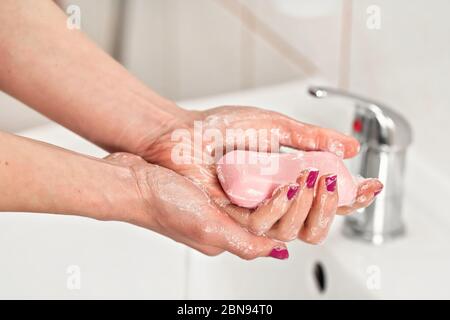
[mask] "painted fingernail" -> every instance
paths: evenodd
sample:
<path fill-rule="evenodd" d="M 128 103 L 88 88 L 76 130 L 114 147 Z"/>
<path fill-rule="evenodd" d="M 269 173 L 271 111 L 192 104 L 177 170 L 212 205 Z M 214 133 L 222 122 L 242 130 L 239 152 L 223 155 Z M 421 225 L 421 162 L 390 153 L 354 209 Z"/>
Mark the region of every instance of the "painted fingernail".
<path fill-rule="evenodd" d="M 333 175 L 328 177 L 327 177 L 325 181 L 326 185 L 326 187 L 327 191 L 332 192 L 334 192 L 336 188 L 337 182 L 337 175 Z"/>
<path fill-rule="evenodd" d="M 289 258 L 289 253 L 287 249 L 286 248 L 282 248 L 276 247 L 274 248 L 273 248 L 269 255 L 271 257 L 277 259 L 284 260 Z"/>
<path fill-rule="evenodd" d="M 306 182 L 307 188 L 311 189 L 312 188 L 315 186 L 316 181 L 319 174 L 319 171 L 317 170 L 313 170 L 309 172 Z"/>
<path fill-rule="evenodd" d="M 290 200 L 297 194 L 299 187 L 298 185 L 293 185 L 291 186 L 290 186 L 288 190 L 287 195 L 288 200 Z"/>
<path fill-rule="evenodd" d="M 382 189 L 380 190 L 379 190 L 375 192 L 374 191 L 374 196 L 377 196 L 380 192 L 381 194 Z"/>

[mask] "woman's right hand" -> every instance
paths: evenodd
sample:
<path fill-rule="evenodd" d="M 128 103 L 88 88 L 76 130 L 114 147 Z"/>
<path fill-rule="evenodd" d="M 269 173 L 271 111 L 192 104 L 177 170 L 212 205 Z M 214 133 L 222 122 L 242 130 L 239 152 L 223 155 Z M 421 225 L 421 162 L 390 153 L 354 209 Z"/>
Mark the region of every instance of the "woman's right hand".
<path fill-rule="evenodd" d="M 382 183 L 376 179 L 364 179 L 359 184 L 355 200 L 351 205 L 338 207 L 338 186 L 337 182 L 338 176 L 334 174 L 323 174 L 316 170 L 305 170 L 298 176 L 296 183 L 280 187 L 275 191 L 270 199 L 266 201 L 253 211 L 235 206 L 228 206 L 227 213 L 244 227 L 259 235 L 264 234 L 274 239 L 287 242 L 298 239 L 311 244 L 321 244 L 327 236 L 332 222 L 336 214 L 345 215 L 353 212 L 358 209 L 366 207 L 371 204 L 383 187 Z"/>
<path fill-rule="evenodd" d="M 338 193 L 336 188 L 327 187 L 327 182 L 332 183 L 333 172 L 320 172 L 315 181 L 307 187 L 309 172 L 298 173 L 296 184 L 281 187 L 273 194 L 271 199 L 262 204 L 255 210 L 239 207 L 231 203 L 222 188 L 217 177 L 215 163 L 204 159 L 220 160 L 217 155 L 230 150 L 250 150 L 259 151 L 257 146 L 266 145 L 271 152 L 279 152 L 279 147 L 270 145 L 272 140 L 278 141 L 280 145 L 302 150 L 319 150 L 332 152 L 347 159 L 358 154 L 359 144 L 356 139 L 332 130 L 300 122 L 279 113 L 254 107 L 236 106 L 225 106 L 202 111 L 189 111 L 179 108 L 179 116 L 163 123 L 168 127 L 159 130 L 157 135 L 149 134 L 131 140 L 140 142 L 133 152 L 142 156 L 146 161 L 163 166 L 193 181 L 206 192 L 209 198 L 243 227 L 258 235 L 264 235 L 282 241 L 290 241 L 298 238 L 303 241 L 313 244 L 321 243 L 325 238 L 335 214 L 348 214 L 360 208 L 366 207 L 373 201 L 375 194 L 383 188 L 382 183 L 375 179 L 365 180 L 359 184 L 356 200 L 351 206 L 337 207 Z M 194 149 L 196 134 L 195 123 L 200 123 L 204 131 L 200 153 Z M 241 145 L 236 137 L 227 138 L 227 131 L 244 132 L 240 136 L 246 144 Z M 183 146 L 183 161 L 175 161 L 173 156 L 179 146 Z M 177 131 L 187 133 L 187 142 L 173 137 L 173 133 Z M 260 132 L 271 132 L 267 135 L 248 136 L 245 132 Z M 212 139 L 206 134 L 207 130 L 211 133 L 216 132 L 222 139 Z M 194 136 L 194 144 L 190 142 Z"/>
<path fill-rule="evenodd" d="M 206 193 L 188 179 L 168 169 L 148 163 L 138 156 L 126 153 L 115 153 L 104 159 L 109 162 L 130 168 L 134 179 L 133 183 L 136 189 L 136 193 L 141 201 L 140 210 L 126 216 L 107 218 L 128 222 L 152 230 L 189 246 L 207 255 L 214 256 L 226 251 L 248 260 L 260 257 L 271 257 L 281 259 L 287 259 L 288 253 L 285 244 L 264 236 L 258 236 L 249 232 L 234 221 L 208 197 Z"/>
<path fill-rule="evenodd" d="M 336 176 L 332 174 L 320 176 L 318 171 L 304 170 L 295 183 L 278 188 L 270 199 L 253 211 L 234 206 L 234 210 L 225 210 L 209 197 L 207 193 L 198 185 L 169 169 L 148 163 L 140 157 L 129 153 L 115 153 L 105 158 L 109 162 L 128 167 L 131 171 L 134 178 L 133 184 L 136 188 L 136 193 L 140 199 L 140 209 L 127 216 L 111 218 L 131 223 L 152 230 L 189 246 L 207 255 L 214 256 L 226 251 L 248 260 L 259 257 L 270 256 L 285 260 L 289 255 L 284 242 L 298 238 L 312 244 L 321 243 L 327 234 L 335 213 L 346 214 L 337 208 L 338 194 Z M 382 189 L 382 185 L 377 179 L 368 179 L 360 184 L 357 200 L 352 208 L 366 206 L 372 202 L 376 193 Z"/>

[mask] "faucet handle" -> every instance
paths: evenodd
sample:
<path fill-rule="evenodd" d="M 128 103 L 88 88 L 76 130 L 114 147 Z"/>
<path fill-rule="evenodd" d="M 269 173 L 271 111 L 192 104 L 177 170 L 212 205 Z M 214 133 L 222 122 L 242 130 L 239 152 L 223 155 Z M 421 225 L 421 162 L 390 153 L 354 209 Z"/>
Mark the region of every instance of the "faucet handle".
<path fill-rule="evenodd" d="M 402 150 L 407 148 L 412 141 L 412 131 L 408 122 L 403 116 L 382 104 L 370 99 L 356 95 L 350 93 L 342 90 L 325 87 L 313 86 L 308 89 L 309 94 L 317 98 L 336 97 L 351 100 L 354 104 L 356 110 L 353 122 L 353 134 L 359 140 L 361 144 L 365 144 L 369 147 L 379 150 Z"/>

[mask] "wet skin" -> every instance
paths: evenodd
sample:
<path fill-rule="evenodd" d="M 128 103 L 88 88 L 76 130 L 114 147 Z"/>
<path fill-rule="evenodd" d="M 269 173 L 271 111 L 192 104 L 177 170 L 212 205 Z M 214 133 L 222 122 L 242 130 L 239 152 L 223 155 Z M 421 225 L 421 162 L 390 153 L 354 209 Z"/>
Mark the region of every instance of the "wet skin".
<path fill-rule="evenodd" d="M 81 215 L 103 220 L 127 221 L 154 230 L 208 254 L 217 254 L 225 250 L 247 259 L 268 255 L 283 259 L 288 256 L 283 243 L 275 240 L 290 240 L 297 236 L 306 242 L 317 243 L 323 240 L 335 213 L 346 214 L 358 208 L 368 206 L 382 186 L 378 180 L 363 181 L 359 186 L 357 199 L 353 206 L 336 208 L 336 191 L 327 190 L 327 180 L 333 172 L 321 172 L 315 183 L 317 194 L 314 198 L 305 184 L 306 172 L 298 173 L 296 192 L 289 186 L 281 187 L 269 201 L 261 205 L 255 212 L 230 205 L 217 180 L 214 165 L 205 163 L 185 165 L 175 164 L 170 157 L 174 142 L 170 139 L 173 131 L 180 128 L 193 132 L 194 120 L 202 121 L 206 127 L 215 128 L 222 132 L 227 128 L 244 129 L 266 129 L 277 134 L 281 144 L 303 150 L 327 150 L 346 157 L 355 156 L 359 147 L 355 139 L 330 130 L 304 124 L 274 112 L 252 107 L 226 106 L 203 111 L 190 111 L 179 107 L 172 101 L 160 96 L 137 79 L 78 30 L 69 30 L 66 26 L 67 17 L 51 0 L 1 0 L 0 5 L 0 89 L 62 125 L 111 152 L 125 151 L 143 158 L 129 155 L 124 158 L 139 160 L 139 164 L 122 164 L 123 156 L 105 161 L 65 152 L 4 135 L 1 155 L 8 157 L 1 168 L 4 175 L 0 205 L 3 210 L 49 212 Z M 203 152 L 210 153 L 228 146 L 206 144 Z M 177 192 L 170 188 L 177 184 Z M 185 220 L 179 217 L 191 217 Z"/>

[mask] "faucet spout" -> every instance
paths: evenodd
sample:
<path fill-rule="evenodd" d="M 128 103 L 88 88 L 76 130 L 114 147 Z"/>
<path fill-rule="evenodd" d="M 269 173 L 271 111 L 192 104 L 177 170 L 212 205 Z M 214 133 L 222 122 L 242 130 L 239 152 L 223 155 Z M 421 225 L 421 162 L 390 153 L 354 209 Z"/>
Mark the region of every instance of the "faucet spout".
<path fill-rule="evenodd" d="M 315 86 L 308 89 L 309 94 L 316 98 L 324 98 L 331 97 L 344 98 L 351 101 L 355 109 L 352 134 L 358 139 L 361 145 L 361 150 L 355 161 L 353 170 L 355 174 L 365 177 L 376 177 L 385 185 L 384 190 L 373 204 L 366 208 L 359 210 L 356 214 L 347 217 L 344 226 L 344 233 L 348 236 L 365 240 L 378 244 L 388 239 L 394 238 L 404 233 L 405 229 L 402 217 L 403 179 L 405 166 L 406 152 L 412 141 L 412 130 L 407 120 L 400 114 L 382 104 L 372 100 L 337 89 Z"/>

